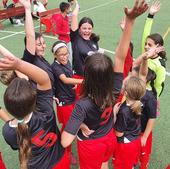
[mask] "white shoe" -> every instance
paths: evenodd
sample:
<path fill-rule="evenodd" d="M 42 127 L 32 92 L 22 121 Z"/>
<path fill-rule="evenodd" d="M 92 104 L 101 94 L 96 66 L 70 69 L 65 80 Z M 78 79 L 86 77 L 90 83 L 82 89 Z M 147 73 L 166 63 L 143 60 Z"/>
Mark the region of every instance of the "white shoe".
<path fill-rule="evenodd" d="M 24 26 L 24 24 L 20 21 L 22 20 L 17 19 L 15 22 L 14 26 Z"/>

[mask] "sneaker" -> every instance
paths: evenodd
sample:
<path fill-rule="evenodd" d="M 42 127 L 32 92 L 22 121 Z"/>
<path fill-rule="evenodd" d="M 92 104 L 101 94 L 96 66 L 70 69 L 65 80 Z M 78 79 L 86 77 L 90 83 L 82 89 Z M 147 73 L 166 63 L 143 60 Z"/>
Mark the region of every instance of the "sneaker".
<path fill-rule="evenodd" d="M 15 22 L 14 26 L 24 26 L 24 24 L 20 21 L 22 20 L 17 19 Z"/>
<path fill-rule="evenodd" d="M 73 153 L 71 152 L 69 156 L 71 165 L 77 165 L 77 160 Z"/>

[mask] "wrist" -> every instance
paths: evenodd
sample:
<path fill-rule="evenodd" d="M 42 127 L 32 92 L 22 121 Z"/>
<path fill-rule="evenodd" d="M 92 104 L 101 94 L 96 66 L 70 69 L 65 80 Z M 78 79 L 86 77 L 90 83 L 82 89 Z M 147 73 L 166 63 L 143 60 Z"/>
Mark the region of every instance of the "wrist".
<path fill-rule="evenodd" d="M 148 18 L 154 18 L 154 14 L 150 13 L 148 14 Z"/>

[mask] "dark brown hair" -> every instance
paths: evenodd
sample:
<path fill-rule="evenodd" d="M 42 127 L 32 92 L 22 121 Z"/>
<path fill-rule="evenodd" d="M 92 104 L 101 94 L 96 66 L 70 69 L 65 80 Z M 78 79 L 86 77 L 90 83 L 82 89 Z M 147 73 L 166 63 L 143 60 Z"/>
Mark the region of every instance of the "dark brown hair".
<path fill-rule="evenodd" d="M 157 33 L 155 33 L 150 35 L 146 38 L 149 38 L 153 40 L 156 45 L 158 44 L 160 46 L 164 46 L 164 41 L 161 35 Z M 166 56 L 166 52 L 164 51 L 160 52 L 157 54 L 163 59 L 164 59 L 165 62 L 167 60 Z"/>
<path fill-rule="evenodd" d="M 90 96 L 101 109 L 104 109 L 110 106 L 113 106 L 115 100 L 113 96 L 113 64 L 111 59 L 107 56 L 104 54 L 96 53 L 92 55 L 87 57 L 85 61 L 84 74 L 84 81 L 82 85 L 82 97 L 85 97 Z"/>
<path fill-rule="evenodd" d="M 9 85 L 6 90 L 4 96 L 4 102 L 5 106 L 9 113 L 17 119 L 19 120 L 23 119 L 33 111 L 35 106 L 36 100 L 36 92 L 32 87 L 30 83 L 26 80 L 21 78 L 15 78 Z M 28 125 L 23 122 L 22 123 L 18 123 L 18 125 L 16 129 L 17 131 L 17 140 L 19 147 L 19 155 L 20 165 L 20 169 L 27 169 L 27 165 L 29 158 L 31 154 L 31 139 L 30 137 Z"/>
<path fill-rule="evenodd" d="M 67 10 L 70 6 L 70 4 L 66 2 L 61 2 L 59 6 L 59 7 L 61 11 L 61 12 L 65 12 L 65 10 Z"/>
<path fill-rule="evenodd" d="M 82 25 L 82 24 L 87 23 L 89 23 L 92 27 L 93 29 L 94 25 L 92 19 L 88 17 L 84 17 L 80 20 L 79 25 L 79 30 L 80 28 Z M 100 37 L 94 33 L 92 33 L 90 39 L 95 42 L 98 42 L 100 39 Z"/>

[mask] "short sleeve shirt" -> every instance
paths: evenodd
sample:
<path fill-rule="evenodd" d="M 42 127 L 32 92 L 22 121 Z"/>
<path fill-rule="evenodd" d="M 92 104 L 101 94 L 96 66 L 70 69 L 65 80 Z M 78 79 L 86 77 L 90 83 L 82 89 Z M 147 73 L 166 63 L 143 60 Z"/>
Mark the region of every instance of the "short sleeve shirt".
<path fill-rule="evenodd" d="M 52 94 L 52 90 L 42 91 L 38 90 L 37 93 L 38 99 L 37 97 L 36 111 L 33 112 L 31 118 L 27 124 L 29 128 L 30 136 L 31 134 L 32 150 L 32 155 L 28 163 L 28 168 L 31 169 L 37 169 L 39 168 L 44 169 L 51 168 L 60 161 L 64 153 L 64 150 L 60 143 L 60 135 L 58 127 L 57 127 L 55 115 L 53 108 Z M 16 126 L 11 126 L 9 121 L 4 125 L 3 130 L 3 135 L 6 141 L 11 147 L 12 148 L 17 150 L 19 148 L 17 142 Z"/>
<path fill-rule="evenodd" d="M 149 119 L 154 119 L 156 118 L 157 106 L 157 100 L 154 94 L 153 95 L 153 91 L 146 90 L 146 92 L 142 99 L 141 100 L 143 104 L 143 107 L 141 119 L 141 124 L 142 132 L 144 132 L 146 128 L 147 123 Z"/>
<path fill-rule="evenodd" d="M 59 78 L 60 75 L 63 74 L 67 77 L 70 78 L 72 78 L 73 74 L 71 66 L 69 62 L 65 65 L 63 65 L 55 61 L 54 61 L 51 67 L 52 67 L 52 69 L 55 79 L 55 95 L 59 100 L 61 102 L 64 104 L 69 104 L 74 102 L 75 100 L 75 91 L 73 89 L 74 85 L 66 84 L 63 83 Z"/>
<path fill-rule="evenodd" d="M 76 135 L 77 133 L 78 138 L 82 140 L 93 139 L 99 138 L 106 135 L 113 127 L 113 118 L 112 107 L 109 107 L 104 110 L 102 110 L 95 104 L 94 100 L 89 97 L 85 97 L 85 98 L 80 99 L 76 104 L 68 123 L 67 124 L 66 128 L 64 130 L 73 135 Z M 113 92 L 115 88 L 117 92 L 114 92 L 118 94 L 118 88 L 120 93 L 121 87 L 121 83 L 118 82 L 123 80 L 123 74 L 121 73 L 114 73 L 114 87 Z M 94 130 L 96 131 L 88 137 L 90 138 L 88 138 L 84 137 L 81 131 L 79 128 L 82 123 L 85 123 L 88 127 L 89 129 Z M 118 81 L 115 80 L 117 79 Z"/>
<path fill-rule="evenodd" d="M 21 58 L 25 61 L 33 64 L 47 72 L 49 77 L 51 81 L 52 87 L 55 85 L 53 85 L 54 83 L 54 78 L 53 73 L 51 67 L 51 66 L 45 59 L 45 58 L 37 56 L 38 55 L 32 55 L 26 48 L 23 55 L 23 58 Z"/>
<path fill-rule="evenodd" d="M 138 138 L 141 132 L 141 126 L 140 117 L 136 117 L 135 113 L 131 110 L 130 106 L 127 105 L 125 100 L 125 102 L 120 106 L 120 108 L 118 112 L 116 121 L 114 127 L 116 131 L 124 133 L 125 134 L 121 137 L 118 137 L 118 142 L 120 142 L 124 143 L 124 139 L 126 138 L 130 141 L 132 141 Z"/>
<path fill-rule="evenodd" d="M 78 30 L 74 32 L 72 31 L 71 30 L 71 34 L 70 34 L 72 46 L 73 52 L 73 69 L 77 75 L 83 76 L 84 68 L 84 63 L 87 56 L 91 56 L 94 52 L 98 51 L 99 47 L 98 48 L 98 43 L 91 40 L 86 40 L 82 38 L 79 34 Z"/>

